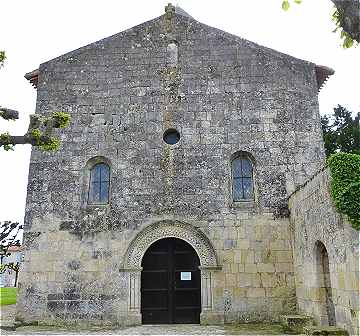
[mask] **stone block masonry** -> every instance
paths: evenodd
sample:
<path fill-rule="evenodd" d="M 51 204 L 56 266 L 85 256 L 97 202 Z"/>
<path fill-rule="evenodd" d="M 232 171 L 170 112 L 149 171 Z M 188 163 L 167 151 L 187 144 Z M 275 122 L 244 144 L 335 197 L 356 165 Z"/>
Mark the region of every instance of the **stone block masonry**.
<path fill-rule="evenodd" d="M 359 335 L 359 300 L 360 294 L 359 271 L 359 232 L 353 229 L 346 219 L 336 211 L 333 205 L 329 191 L 330 175 L 328 168 L 324 168 L 300 189 L 291 196 L 289 204 L 291 211 L 291 226 L 294 231 L 294 262 L 297 297 L 300 310 L 315 317 L 317 323 L 323 325 L 332 324 L 344 328 L 352 335 Z"/>
<path fill-rule="evenodd" d="M 61 134 L 62 148 L 54 154 L 45 154 L 33 149 L 30 166 L 25 225 L 25 263 L 20 279 L 17 319 L 44 323 L 141 324 L 141 255 L 155 240 L 153 232 L 158 232 L 158 238 L 173 237 L 186 240 L 198 253 L 201 264 L 201 323 L 229 323 L 243 321 L 278 320 L 281 313 L 292 313 L 295 309 L 295 286 L 290 227 L 288 218 L 277 215 L 287 206 L 287 197 L 323 164 L 324 154 L 318 109 L 315 65 L 266 48 L 200 23 L 189 17 L 173 12 L 169 6 L 165 15 L 42 64 L 39 69 L 37 113 L 46 115 L 54 111 L 65 111 L 71 114 L 71 126 Z M 254 197 L 245 202 L 233 202 L 231 161 L 238 155 L 246 155 L 253 164 Z M 102 205 L 88 204 L 90 166 L 97 162 L 105 162 L 110 168 L 110 202 Z M 170 146 L 163 141 L 163 133 L 169 129 L 176 129 L 181 137 L 178 143 Z"/>

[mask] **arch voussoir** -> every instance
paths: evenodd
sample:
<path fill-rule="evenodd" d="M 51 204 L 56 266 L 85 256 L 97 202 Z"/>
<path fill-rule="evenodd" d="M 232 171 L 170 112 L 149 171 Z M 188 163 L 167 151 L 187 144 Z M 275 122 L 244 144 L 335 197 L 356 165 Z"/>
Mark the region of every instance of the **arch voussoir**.
<path fill-rule="evenodd" d="M 189 243 L 196 251 L 199 257 L 201 266 L 204 267 L 218 267 L 217 257 L 214 248 L 209 240 L 202 231 L 189 224 L 177 221 L 162 221 L 150 225 L 143 229 L 133 240 L 130 244 L 125 255 L 124 264 L 124 268 L 135 269 L 140 269 L 143 256 L 148 248 L 156 241 L 165 238 L 176 238 L 181 239 Z"/>

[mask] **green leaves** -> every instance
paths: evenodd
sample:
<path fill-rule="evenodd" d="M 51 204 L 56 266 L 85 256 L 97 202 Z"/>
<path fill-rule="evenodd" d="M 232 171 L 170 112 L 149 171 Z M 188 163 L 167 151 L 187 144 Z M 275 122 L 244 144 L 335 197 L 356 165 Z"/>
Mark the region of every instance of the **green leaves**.
<path fill-rule="evenodd" d="M 354 228 L 360 231 L 360 155 L 340 152 L 330 156 L 327 162 L 329 166 L 331 174 L 331 183 L 330 190 L 332 198 L 336 207 L 339 212 L 345 214 Z"/>
<path fill-rule="evenodd" d="M 360 117 L 360 111 L 353 117 L 353 113 L 339 104 L 334 110 L 333 114 L 327 115 L 321 117 L 321 123 L 325 145 L 326 154 L 327 158 L 331 154 L 338 152 L 342 152 L 360 154 L 360 131 L 359 127 Z"/>
<path fill-rule="evenodd" d="M 0 51 L 0 68 L 2 67 L 4 62 L 6 58 L 5 53 L 5 51 Z"/>
<path fill-rule="evenodd" d="M 51 117 L 55 119 L 57 123 L 59 128 L 64 128 L 68 126 L 70 122 L 70 115 L 64 112 L 54 112 Z"/>
<path fill-rule="evenodd" d="M 282 8 L 285 12 L 286 11 L 290 8 L 290 4 L 288 0 L 284 0 L 282 3 Z"/>
<path fill-rule="evenodd" d="M 354 41 L 348 33 L 347 32 L 344 40 L 343 43 L 343 48 L 348 49 L 346 48 L 351 48 L 353 46 L 354 42 Z"/>
<path fill-rule="evenodd" d="M 1 142 L 4 149 L 6 151 L 14 150 L 14 145 L 12 141 L 12 139 L 9 133 L 7 132 L 5 133 L 0 134 L 0 142 Z"/>
<path fill-rule="evenodd" d="M 282 3 L 282 8 L 285 12 L 286 11 L 290 8 L 290 2 L 288 0 L 284 0 Z M 292 0 L 295 2 L 293 3 L 300 4 L 301 4 L 302 0 Z"/>
<path fill-rule="evenodd" d="M 49 137 L 43 136 L 43 135 L 39 129 L 33 129 L 30 134 L 31 136 L 35 141 L 37 146 L 43 151 L 54 151 L 58 150 L 60 146 L 60 142 L 58 138 L 54 137 Z"/>
<path fill-rule="evenodd" d="M 338 8 L 334 7 L 334 10 L 332 14 L 332 21 L 335 23 L 336 27 L 333 31 L 335 34 L 340 28 L 340 39 L 343 39 L 343 42 L 342 47 L 345 49 L 351 48 L 354 44 L 354 39 L 351 37 L 349 33 L 344 30 L 341 26 L 344 19 L 344 15 L 343 11 L 339 10 Z M 360 43 L 356 43 L 357 46 Z"/>
<path fill-rule="evenodd" d="M 14 151 L 14 145 L 12 144 L 6 144 L 4 145 L 3 146 L 4 150 L 7 151 Z"/>
<path fill-rule="evenodd" d="M 31 131 L 31 135 L 34 139 L 36 141 L 36 145 L 39 146 L 41 142 L 41 135 L 42 135 L 40 130 L 36 128 L 37 129 L 32 129 Z"/>
<path fill-rule="evenodd" d="M 60 142 L 59 139 L 55 138 L 56 137 L 51 137 L 50 139 L 45 142 L 42 142 L 39 146 L 40 149 L 44 151 L 56 151 L 58 150 L 60 146 Z"/>

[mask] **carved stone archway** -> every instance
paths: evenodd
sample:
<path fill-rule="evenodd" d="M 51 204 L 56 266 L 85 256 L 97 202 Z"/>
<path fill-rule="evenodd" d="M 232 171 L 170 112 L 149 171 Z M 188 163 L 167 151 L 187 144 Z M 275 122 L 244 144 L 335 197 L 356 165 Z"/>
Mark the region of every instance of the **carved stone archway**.
<path fill-rule="evenodd" d="M 164 238 L 168 238 L 172 237 L 181 239 L 189 243 L 196 251 L 199 257 L 201 266 L 204 267 L 210 266 L 211 267 L 218 266 L 216 255 L 214 250 L 209 240 L 202 231 L 189 224 L 177 221 L 162 221 L 151 225 L 142 230 L 129 245 L 127 252 L 125 255 L 124 264 L 125 268 L 140 268 L 142 259 L 147 249 L 156 241 Z"/>
<path fill-rule="evenodd" d="M 215 251 L 210 241 L 202 231 L 189 224 L 177 221 L 166 220 L 152 224 L 143 229 L 133 240 L 129 245 L 124 257 L 124 266 L 122 270 L 128 274 L 129 291 L 128 298 L 128 306 L 129 320 L 131 324 L 141 324 L 141 315 L 140 310 L 141 304 L 140 300 L 141 296 L 140 292 L 141 286 L 141 265 L 142 259 L 147 249 L 155 242 L 161 239 L 173 237 L 184 240 L 192 246 L 198 255 L 200 260 L 201 278 L 201 290 L 202 304 L 201 323 L 206 324 L 208 320 L 214 323 L 214 318 L 221 323 L 222 315 L 218 314 L 214 311 L 213 296 L 213 273 L 221 269 L 218 263 Z"/>

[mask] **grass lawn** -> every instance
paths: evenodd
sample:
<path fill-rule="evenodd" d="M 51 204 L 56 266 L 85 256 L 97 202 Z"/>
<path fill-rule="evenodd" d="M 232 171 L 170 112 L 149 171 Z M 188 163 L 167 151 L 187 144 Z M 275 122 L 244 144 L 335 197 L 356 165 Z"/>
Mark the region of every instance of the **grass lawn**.
<path fill-rule="evenodd" d="M 1 287 L 0 290 L 0 306 L 3 305 L 8 305 L 15 304 L 16 302 L 17 288 L 15 287 Z"/>

